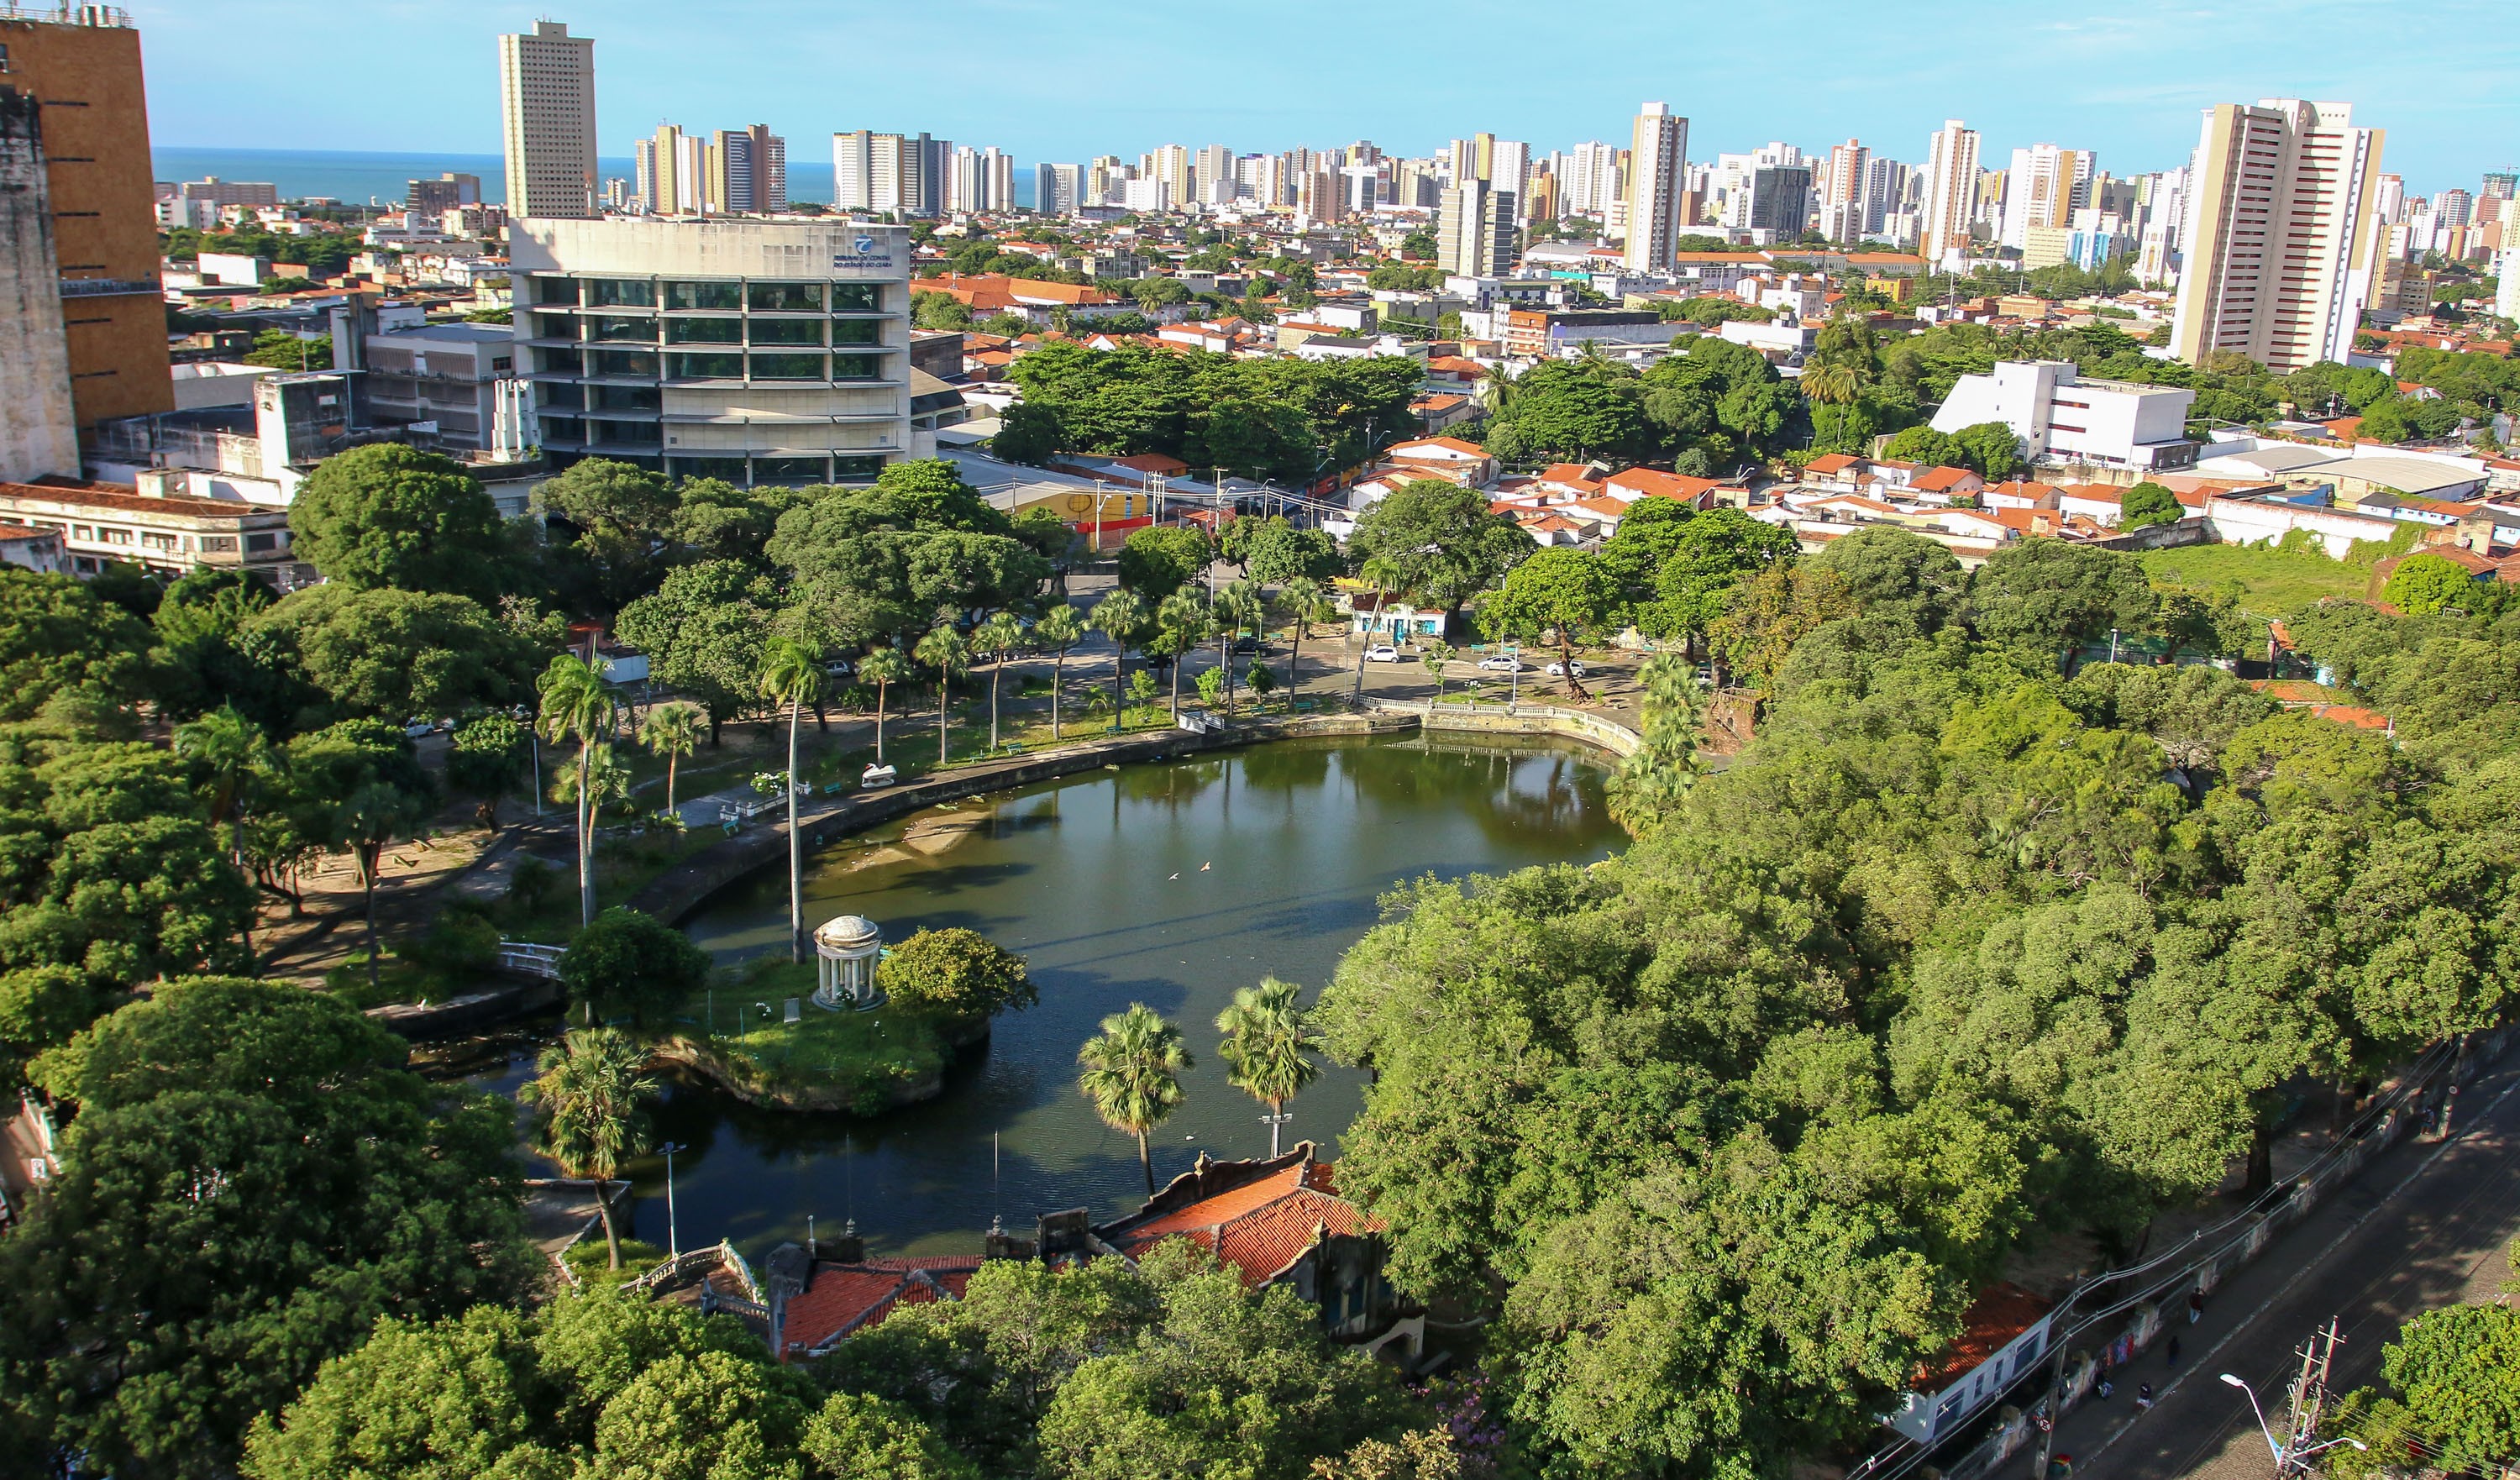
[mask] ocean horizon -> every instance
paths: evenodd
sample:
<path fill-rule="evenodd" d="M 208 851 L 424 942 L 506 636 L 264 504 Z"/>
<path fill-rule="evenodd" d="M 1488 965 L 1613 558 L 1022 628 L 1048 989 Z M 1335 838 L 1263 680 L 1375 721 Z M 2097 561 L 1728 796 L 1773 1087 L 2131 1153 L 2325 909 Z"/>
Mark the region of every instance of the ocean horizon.
<path fill-rule="evenodd" d="M 448 152 L 425 153 L 159 147 L 152 150 L 155 179 L 172 183 L 213 176 L 225 180 L 273 184 L 284 202 L 325 197 L 348 204 L 386 204 L 404 200 L 410 181 L 452 172 L 478 175 L 484 203 L 505 203 L 504 157 Z M 833 195 L 833 167 L 830 161 L 801 160 L 791 156 L 788 164 L 788 199 L 829 203 Z M 606 177 L 634 178 L 636 165 L 630 157 L 598 157 L 599 173 Z M 1027 172 L 1018 170 L 1017 203 L 1028 203 L 1031 181 Z"/>

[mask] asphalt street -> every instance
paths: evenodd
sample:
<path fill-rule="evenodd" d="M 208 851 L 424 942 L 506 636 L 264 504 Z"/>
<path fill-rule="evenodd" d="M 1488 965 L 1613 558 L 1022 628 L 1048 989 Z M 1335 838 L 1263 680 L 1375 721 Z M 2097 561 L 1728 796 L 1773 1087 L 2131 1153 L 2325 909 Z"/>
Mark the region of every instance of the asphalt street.
<path fill-rule="evenodd" d="M 2452 1140 L 2403 1142 L 2216 1292 L 2199 1323 L 2175 1325 L 2183 1352 L 2173 1364 L 2160 1343 L 2118 1372 L 2114 1399 L 2087 1404 L 2065 1419 L 2054 1448 L 2073 1457 L 2074 1480 L 2272 1480 L 2273 1462 L 2245 1396 L 2218 1379 L 2226 1371 L 2247 1381 L 2278 1424 L 2303 1345 L 2332 1318 L 2344 1337 L 2329 1383 L 2336 1394 L 2377 1382 L 2383 1348 L 2406 1319 L 2427 1307 L 2494 1299 L 2511 1275 L 2504 1251 L 2520 1226 L 2520 1049 L 2461 1090 Z M 2155 1406 L 2138 1414 L 2133 1401 L 2141 1382 L 2154 1388 Z M 2008 1477 L 2027 1474 L 2026 1458 L 2006 1467 Z"/>

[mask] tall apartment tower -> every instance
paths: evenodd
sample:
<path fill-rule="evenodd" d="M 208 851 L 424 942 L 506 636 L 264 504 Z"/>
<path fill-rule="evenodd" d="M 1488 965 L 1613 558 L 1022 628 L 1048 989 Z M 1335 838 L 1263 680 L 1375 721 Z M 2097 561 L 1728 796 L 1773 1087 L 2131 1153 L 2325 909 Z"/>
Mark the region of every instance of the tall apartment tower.
<path fill-rule="evenodd" d="M 1670 270 L 1684 220 L 1688 119 L 1673 113 L 1665 102 L 1647 102 L 1634 121 L 1628 167 L 1625 264 L 1632 271 Z"/>
<path fill-rule="evenodd" d="M 39 101 L 11 87 L 0 86 L 0 481 L 25 482 L 47 474 L 76 477 L 81 467 L 58 268 Z"/>
<path fill-rule="evenodd" d="M 1035 165 L 1035 212 L 1046 217 L 1071 214 L 1078 208 L 1081 171 L 1078 165 L 1070 163 L 1040 162 Z"/>
<path fill-rule="evenodd" d="M 508 212 L 511 217 L 582 218 L 596 216 L 597 134 L 592 38 L 569 36 L 565 22 L 538 21 L 532 33 L 502 34 L 499 45 Z"/>
<path fill-rule="evenodd" d="M 1520 209 L 1527 209 L 1529 201 L 1528 180 L 1531 166 L 1530 146 L 1521 141 L 1496 140 L 1491 147 L 1488 182 L 1494 190 L 1512 196 Z"/>
<path fill-rule="evenodd" d="M 1954 118 L 1930 139 L 1925 173 L 1918 250 L 1938 267 L 1947 255 L 1967 249 L 1978 190 L 1979 134 Z"/>
<path fill-rule="evenodd" d="M 1500 277 L 1509 271 L 1515 256 L 1515 198 L 1509 193 L 1497 191 L 1484 182 L 1474 180 L 1443 191 L 1438 218 L 1438 265 L 1449 273 L 1476 277 Z"/>
<path fill-rule="evenodd" d="M 1831 148 L 1818 187 L 1819 231 L 1830 241 L 1851 244 L 1861 241 L 1871 228 L 1868 202 L 1868 186 L 1870 152 L 1856 139 Z"/>
<path fill-rule="evenodd" d="M 82 431 L 105 419 L 173 410 L 160 286 L 147 112 L 139 35 L 115 8 L 83 5 L 59 12 L 66 20 L 27 20 L 17 10 L 0 19 L 0 88 L 13 88 L 35 104 L 44 186 L 50 199 L 53 292 L 59 306 L 46 311 L 33 298 L 13 297 L 0 313 L 49 312 L 67 346 L 70 401 Z"/>
<path fill-rule="evenodd" d="M 2001 238 L 2002 245 L 2019 250 L 2026 246 L 2028 231 L 2033 228 L 2060 229 L 2071 225 L 2073 210 L 2089 204 L 2089 190 L 2095 168 L 2095 156 L 2090 151 L 2065 150 L 2048 143 L 2012 151 L 2010 167 L 2004 176 Z"/>
<path fill-rule="evenodd" d="M 2256 105 L 2220 105 L 2207 112 L 2193 164 L 2185 248 L 2171 345 L 2178 357 L 2192 364 L 2210 350 L 2238 351 L 2281 374 L 2322 360 L 2345 361 L 2371 287 L 2376 261 L 2373 204 L 2383 149 L 2384 131 L 2353 127 L 2350 104 L 2264 99 Z"/>

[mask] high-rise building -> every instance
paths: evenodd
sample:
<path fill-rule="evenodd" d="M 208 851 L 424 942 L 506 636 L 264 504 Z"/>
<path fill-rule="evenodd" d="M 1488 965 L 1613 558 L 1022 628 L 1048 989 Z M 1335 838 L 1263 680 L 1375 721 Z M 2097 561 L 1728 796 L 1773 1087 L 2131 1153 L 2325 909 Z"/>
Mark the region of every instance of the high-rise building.
<path fill-rule="evenodd" d="M 2370 291 L 2376 257 L 2372 207 L 2384 142 L 2383 130 L 2353 127 L 2350 104 L 2264 99 L 2256 105 L 2221 105 L 2207 112 L 2193 163 L 2187 233 L 2172 343 L 2178 357 L 2192 364 L 2209 351 L 2234 351 L 2281 373 L 2323 360 L 2345 361 Z"/>
<path fill-rule="evenodd" d="M 1148 168 L 1145 172 L 1163 183 L 1169 208 L 1178 208 L 1193 200 L 1195 183 L 1192 152 L 1183 145 L 1167 144 L 1153 152 Z"/>
<path fill-rule="evenodd" d="M 1666 271 L 1674 265 L 1676 246 L 1683 224 L 1688 119 L 1673 113 L 1665 102 L 1647 102 L 1635 118 L 1628 165 L 1625 264 L 1632 272 Z"/>
<path fill-rule="evenodd" d="M 565 22 L 538 21 L 532 34 L 510 33 L 499 37 L 507 208 L 512 217 L 585 218 L 596 213 L 597 133 L 592 38 L 569 36 Z"/>
<path fill-rule="evenodd" d="M 78 426 L 73 409 L 67 336 L 41 126 L 41 106 L 33 96 L 0 86 L 0 482 L 22 483 L 47 474 L 77 478 L 81 471 Z"/>
<path fill-rule="evenodd" d="M 1474 175 L 1479 180 L 1495 183 L 1494 155 L 1497 143 L 1497 136 L 1489 131 L 1473 134 L 1471 141 L 1471 162 Z"/>
<path fill-rule="evenodd" d="M 35 108 L 12 149 L 36 149 L 42 167 L 17 161 L 22 179 L 38 172 L 48 201 L 50 260 L 41 267 L 38 247 L 22 243 L 12 247 L 22 286 L 0 299 L 0 313 L 51 321 L 27 332 L 61 336 L 68 364 L 68 395 L 77 426 L 88 429 L 101 420 L 173 410 L 154 205 L 154 186 L 140 39 L 118 9 L 84 5 L 64 8 L 55 20 L 28 19 L 30 11 L 15 10 L 0 18 L 0 89 L 17 89 Z M 21 410 L 13 396 L 0 393 L 0 423 L 13 424 Z M 12 363 L 0 376 L 14 381 L 20 368 Z M 15 347 L 0 347 L 0 360 L 15 360 Z"/>
<path fill-rule="evenodd" d="M 1556 174 L 1545 164 L 1535 164 L 1526 177 L 1524 219 L 1535 222 L 1552 222 L 1560 218 L 1562 212 L 1560 188 Z"/>
<path fill-rule="evenodd" d="M 1035 212 L 1047 217 L 1071 214 L 1078 208 L 1081 170 L 1077 164 L 1041 162 L 1035 166 Z"/>
<path fill-rule="evenodd" d="M 1624 199 L 1624 180 L 1619 159 L 1625 152 L 1605 142 L 1587 142 L 1576 145 L 1563 178 L 1564 208 L 1568 214 L 1600 216 L 1606 213 L 1612 202 Z"/>
<path fill-rule="evenodd" d="M 1514 199 L 1483 182 L 1475 180 L 1444 190 L 1438 215 L 1438 263 L 1446 272 L 1472 277 L 1499 277 L 1509 271 L 1515 258 Z"/>
<path fill-rule="evenodd" d="M 1800 238 L 1810 218 L 1813 171 L 1808 163 L 1762 165 L 1753 171 L 1748 188 L 1748 203 L 1742 224 L 1756 235 L 1753 239 L 1763 244 L 1789 243 Z"/>
<path fill-rule="evenodd" d="M 624 217 L 594 221 L 542 219 L 511 222 L 518 367 L 530 377 L 542 449 L 559 465 L 596 456 L 618 459 L 671 476 L 713 476 L 743 486 L 870 482 L 889 461 L 912 455 L 908 231 L 837 220 L 681 219 Z"/>
<path fill-rule="evenodd" d="M 1528 209 L 1529 199 L 1527 187 L 1531 161 L 1529 144 L 1519 141 L 1494 140 L 1490 150 L 1488 183 L 1497 191 L 1512 196 L 1519 209 Z"/>
<path fill-rule="evenodd" d="M 1922 216 L 1918 246 L 1920 252 L 1939 267 L 1949 255 L 1966 252 L 1978 192 L 1979 134 L 1954 118 L 1930 139 L 1923 187 Z"/>
<path fill-rule="evenodd" d="M 1449 183 L 1459 185 L 1480 178 L 1477 163 L 1477 149 L 1474 139 L 1453 139 L 1448 141 L 1446 157 L 1446 172 Z"/>
<path fill-rule="evenodd" d="M 833 208 L 841 212 L 873 210 L 873 133 L 868 130 L 833 133 L 834 188 Z"/>
<path fill-rule="evenodd" d="M 2520 195 L 2520 171 L 2507 170 L 2488 171 L 2483 175 L 2481 195 L 2498 200 L 2509 201 Z"/>
<path fill-rule="evenodd" d="M 1231 150 L 1221 144 L 1201 147 L 1193 161 L 1193 191 L 1195 199 L 1208 200 L 1217 194 L 1216 187 L 1226 187 L 1222 199 L 1230 202 L 1235 197 L 1237 182 L 1235 167 L 1236 159 Z"/>
<path fill-rule="evenodd" d="M 834 209 L 889 214 L 899 219 L 933 217 L 941 211 L 954 145 L 922 134 L 909 135 L 859 130 L 833 134 Z"/>
<path fill-rule="evenodd" d="M 1857 140 L 1852 139 L 1831 148 L 1819 177 L 1818 192 L 1819 231 L 1831 242 L 1852 243 L 1861 239 L 1870 230 L 1867 192 L 1870 152 Z"/>
<path fill-rule="evenodd" d="M 2088 194 L 2096 159 L 2091 151 L 2066 150 L 2045 143 L 2012 151 L 2010 167 L 2004 175 L 2001 235 L 2002 245 L 2021 250 L 2028 231 L 2034 228 L 2063 228 L 2069 225 L 2074 210 L 2090 203 Z"/>
<path fill-rule="evenodd" d="M 405 204 L 407 208 L 431 213 L 480 203 L 480 181 L 478 176 L 449 171 L 432 180 L 412 180 L 407 183 Z"/>
<path fill-rule="evenodd" d="M 732 213 L 754 214 L 784 213 L 788 206 L 785 140 L 758 123 L 744 130 L 718 130 L 708 148 L 709 208 Z"/>

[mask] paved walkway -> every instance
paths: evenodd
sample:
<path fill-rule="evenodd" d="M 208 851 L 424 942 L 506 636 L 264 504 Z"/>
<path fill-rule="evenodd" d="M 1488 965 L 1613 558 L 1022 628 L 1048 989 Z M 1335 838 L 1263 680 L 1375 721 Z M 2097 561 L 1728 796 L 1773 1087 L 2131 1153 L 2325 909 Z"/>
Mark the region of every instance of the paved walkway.
<path fill-rule="evenodd" d="M 2076 1480 L 2266 1480 L 2272 1462 L 2244 1396 L 2217 1379 L 2226 1371 L 2247 1380 L 2278 1422 L 2289 1383 L 2300 1366 L 2296 1350 L 2318 1326 L 2335 1318 L 2345 1338 L 2329 1383 L 2337 1394 L 2377 1381 L 2382 1349 L 2406 1319 L 2432 1306 L 2493 1299 L 2510 1274 L 2503 1250 L 2520 1229 L 2520 1047 L 2460 1091 L 2457 1133 L 2447 1143 L 2408 1140 L 2371 1163 L 2357 1179 L 2218 1291 L 2199 1324 L 2176 1327 L 2183 1354 L 2173 1364 L 2160 1345 L 2119 1371 L 2113 1400 L 2087 1404 L 2064 1420 L 2054 1448 L 2073 1457 Z M 2139 1416 L 2133 1407 L 2138 1384 L 2151 1384 L 2157 1404 Z M 2028 1474 L 2024 1458 L 1998 1472 L 2013 1480 Z"/>

